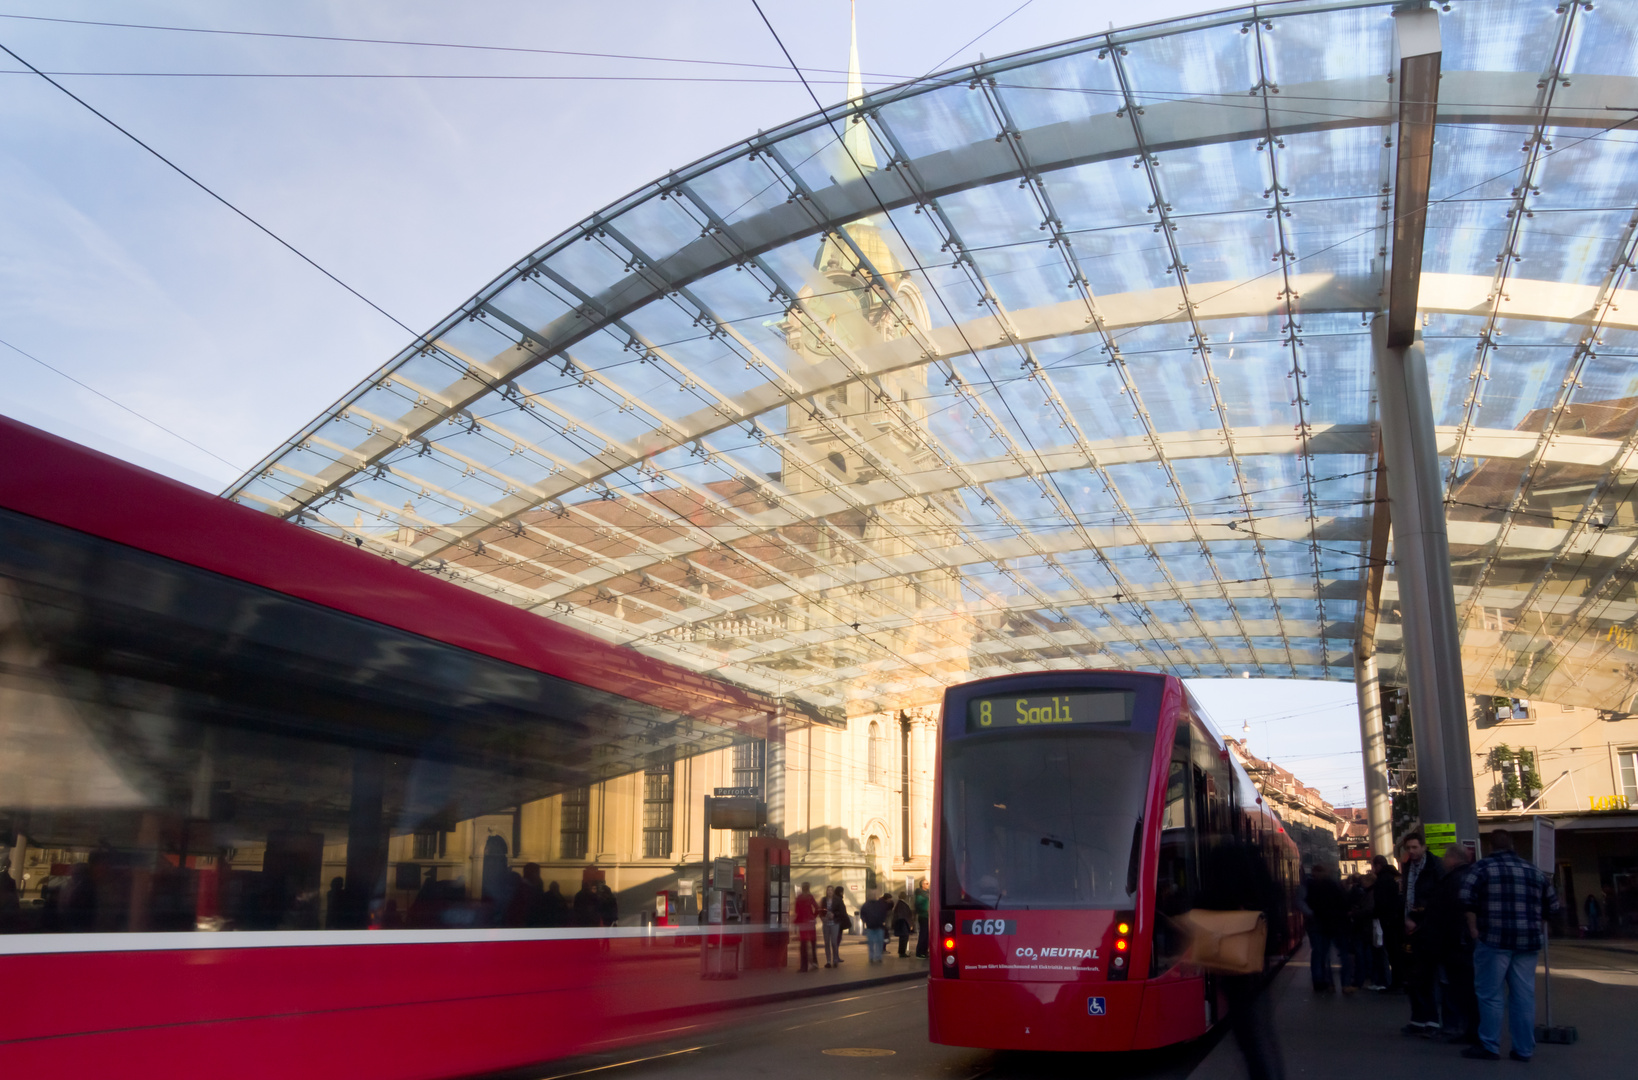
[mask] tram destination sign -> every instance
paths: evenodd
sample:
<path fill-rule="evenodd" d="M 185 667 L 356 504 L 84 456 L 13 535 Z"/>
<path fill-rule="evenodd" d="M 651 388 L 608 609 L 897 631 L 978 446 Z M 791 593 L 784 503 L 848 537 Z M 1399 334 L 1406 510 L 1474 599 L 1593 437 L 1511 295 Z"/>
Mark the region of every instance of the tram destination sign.
<path fill-rule="evenodd" d="M 1122 689 L 1098 689 L 1021 695 L 1004 695 L 975 699 L 969 702 L 966 729 L 968 733 L 1008 729 L 1076 726 L 1130 727 L 1135 701 L 1135 691 Z"/>

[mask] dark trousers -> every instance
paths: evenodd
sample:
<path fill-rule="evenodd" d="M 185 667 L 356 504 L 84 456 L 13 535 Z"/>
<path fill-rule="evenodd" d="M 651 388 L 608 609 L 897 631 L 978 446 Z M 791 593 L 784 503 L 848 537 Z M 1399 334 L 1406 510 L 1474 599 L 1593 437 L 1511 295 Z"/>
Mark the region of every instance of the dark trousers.
<path fill-rule="evenodd" d="M 929 921 L 928 916 L 922 915 L 917 917 L 917 937 L 915 951 L 915 956 L 919 958 L 926 958 L 929 954 Z"/>
<path fill-rule="evenodd" d="M 1438 970 L 1438 950 L 1425 931 L 1410 935 L 1409 941 L 1410 950 L 1406 980 L 1406 988 L 1411 1004 L 1411 1023 L 1432 1023 L 1438 1020 L 1435 992 Z"/>
<path fill-rule="evenodd" d="M 799 934 L 799 972 L 805 972 L 811 968 L 819 967 L 816 936 L 811 932 Z"/>
<path fill-rule="evenodd" d="M 1395 989 L 1402 989 L 1406 986 L 1409 976 L 1409 957 L 1405 950 L 1405 933 L 1402 919 L 1396 921 L 1391 915 L 1388 920 L 1383 922 L 1384 946 L 1389 965 L 1387 985 Z"/>
<path fill-rule="evenodd" d="M 1333 985 L 1330 960 L 1334 939 L 1316 927 L 1310 927 L 1308 933 L 1311 949 L 1311 978 L 1314 989 L 1330 989 Z"/>
<path fill-rule="evenodd" d="M 898 939 L 898 957 L 905 957 L 908 955 L 907 950 L 910 933 L 910 928 L 908 923 L 900 922 L 894 926 L 895 933 Z"/>
<path fill-rule="evenodd" d="M 1449 1033 L 1470 1039 L 1477 1037 L 1479 1019 L 1472 952 L 1467 947 L 1445 949 L 1441 959 L 1441 966 L 1444 973 L 1445 1009 L 1443 1028 Z"/>
<path fill-rule="evenodd" d="M 1335 937 L 1335 942 L 1341 969 L 1340 982 L 1343 987 L 1357 987 L 1363 984 L 1364 967 L 1359 946 L 1359 939 L 1351 928 Z"/>
<path fill-rule="evenodd" d="M 1275 1034 L 1272 996 L 1268 993 L 1263 975 L 1223 976 L 1219 981 L 1226 997 L 1230 1023 L 1238 1046 L 1245 1060 L 1249 1080 L 1284 1080 L 1285 1072 L 1283 1057 Z"/>

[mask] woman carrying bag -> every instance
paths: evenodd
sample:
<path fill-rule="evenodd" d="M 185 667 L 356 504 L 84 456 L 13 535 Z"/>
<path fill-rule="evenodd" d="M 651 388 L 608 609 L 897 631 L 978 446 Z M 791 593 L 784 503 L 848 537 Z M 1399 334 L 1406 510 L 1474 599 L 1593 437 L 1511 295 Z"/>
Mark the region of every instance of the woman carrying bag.
<path fill-rule="evenodd" d="M 1243 1055 L 1250 1080 L 1284 1080 L 1284 1060 L 1275 1036 L 1272 1001 L 1267 993 L 1267 960 L 1278 939 L 1270 928 L 1285 925 L 1285 900 L 1255 843 L 1236 837 L 1220 840 L 1203 853 L 1197 907 L 1177 918 L 1190 935 L 1189 961 L 1215 974 L 1227 1000 L 1233 1032 Z"/>

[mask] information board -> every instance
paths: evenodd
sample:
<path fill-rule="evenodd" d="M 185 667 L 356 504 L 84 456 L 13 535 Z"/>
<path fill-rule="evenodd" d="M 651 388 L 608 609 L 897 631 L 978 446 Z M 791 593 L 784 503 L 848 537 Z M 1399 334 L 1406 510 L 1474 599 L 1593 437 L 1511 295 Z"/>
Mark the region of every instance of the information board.
<path fill-rule="evenodd" d="M 1424 825 L 1423 829 L 1427 848 L 1434 857 L 1442 857 L 1446 849 L 1456 843 L 1456 827 L 1454 823 L 1432 823 Z"/>
<path fill-rule="evenodd" d="M 996 730 L 1080 725 L 1085 726 L 1128 727 L 1131 723 L 1136 695 L 1134 691 L 1119 689 L 1101 689 L 1086 691 L 996 696 L 969 701 L 966 731 L 970 733 Z"/>

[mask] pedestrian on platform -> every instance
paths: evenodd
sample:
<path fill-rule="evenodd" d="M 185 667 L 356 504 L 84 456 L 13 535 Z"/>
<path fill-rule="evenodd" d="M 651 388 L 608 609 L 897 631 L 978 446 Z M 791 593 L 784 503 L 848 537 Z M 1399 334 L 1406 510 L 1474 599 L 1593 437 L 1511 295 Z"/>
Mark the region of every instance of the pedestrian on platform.
<path fill-rule="evenodd" d="M 859 909 L 859 916 L 864 925 L 868 951 L 868 961 L 873 964 L 882 962 L 887 936 L 887 928 L 892 909 L 885 890 L 879 895 L 868 899 Z"/>
<path fill-rule="evenodd" d="M 1491 854 L 1473 866 L 1458 895 L 1470 933 L 1474 940 L 1474 969 L 1479 1016 L 1478 1045 L 1467 1047 L 1462 1056 L 1486 1060 L 1498 1060 L 1504 995 L 1511 1043 L 1509 1055 L 1515 1061 L 1529 1062 L 1535 1049 L 1535 973 L 1538 955 L 1544 941 L 1546 918 L 1560 907 L 1549 875 L 1516 855 L 1511 834 L 1499 828 L 1490 834 Z"/>
<path fill-rule="evenodd" d="M 915 912 L 909 901 L 906 891 L 900 889 L 892 909 L 891 925 L 893 933 L 898 939 L 898 956 L 903 958 L 907 956 L 908 943 L 915 921 Z"/>
<path fill-rule="evenodd" d="M 1438 860 L 1428 857 L 1424 835 L 1420 829 L 1414 829 L 1404 837 L 1401 848 L 1401 865 L 1404 871 L 1403 922 L 1409 952 L 1406 988 L 1411 1000 L 1411 1020 L 1402 1030 L 1403 1034 L 1431 1037 L 1439 1028 L 1435 991 L 1439 956 L 1439 945 L 1428 923 L 1427 912 L 1441 875 Z"/>
<path fill-rule="evenodd" d="M 1436 944 L 1440 974 L 1442 1035 L 1447 1041 L 1473 1043 L 1477 1041 L 1478 1019 L 1472 952 L 1473 942 L 1467 931 L 1459 893 L 1472 869 L 1466 849 L 1458 843 L 1446 849 L 1441 861 L 1443 873 L 1428 909 L 1429 929 Z"/>
<path fill-rule="evenodd" d="M 1287 911 L 1282 891 L 1275 882 L 1256 843 L 1237 836 L 1220 840 L 1202 852 L 1201 885 L 1196 904 L 1200 909 L 1216 911 L 1261 911 L 1267 928 L 1264 964 L 1281 959 L 1281 936 L 1273 929 L 1286 925 Z M 1213 979 L 1223 992 L 1232 1029 L 1245 1062 L 1248 1080 L 1284 1080 L 1285 1068 L 1274 1025 L 1274 1004 L 1266 973 L 1216 975 Z"/>
<path fill-rule="evenodd" d="M 851 925 L 845 902 L 844 886 L 838 885 L 828 891 L 829 896 L 826 906 L 828 917 L 825 926 L 827 956 L 830 966 L 839 965 L 842 961 L 839 950 L 842 935 Z"/>
<path fill-rule="evenodd" d="M 1373 901 L 1360 874 L 1350 875 L 1344 888 L 1345 904 L 1345 916 L 1343 934 L 1339 944 L 1342 966 L 1342 989 L 1345 994 L 1352 994 L 1368 981 L 1372 932 Z"/>
<path fill-rule="evenodd" d="M 617 899 L 606 882 L 599 881 L 596 886 L 596 902 L 597 924 L 602 927 L 613 927 L 617 922 L 619 916 L 618 903 Z"/>
<path fill-rule="evenodd" d="M 930 899 L 926 880 L 922 879 L 918 882 L 914 897 L 913 904 L 916 917 L 917 935 L 915 954 L 916 958 L 927 958 L 929 954 L 929 919 Z"/>
<path fill-rule="evenodd" d="M 562 894 L 560 884 L 555 880 L 549 883 L 544 896 L 544 927 L 562 927 L 570 924 L 571 912 L 569 900 Z"/>
<path fill-rule="evenodd" d="M 595 927 L 599 925 L 598 909 L 599 899 L 594 883 L 589 879 L 583 879 L 582 887 L 576 894 L 572 903 L 572 924 L 578 927 Z"/>
<path fill-rule="evenodd" d="M 1322 862 L 1310 866 L 1310 875 L 1304 886 L 1300 902 L 1311 947 L 1311 977 L 1313 990 L 1324 993 L 1334 991 L 1330 958 L 1333 947 L 1339 945 L 1346 919 L 1346 898 L 1338 884 L 1331 877 L 1328 869 Z"/>
<path fill-rule="evenodd" d="M 1386 991 L 1400 991 L 1404 986 L 1403 919 L 1403 902 L 1399 885 L 1400 874 L 1384 855 L 1376 855 L 1373 860 L 1373 872 L 1376 878 L 1373 891 L 1375 930 L 1380 932 L 1381 942 L 1376 951 L 1376 982 Z"/>
<path fill-rule="evenodd" d="M 815 920 L 818 913 L 818 906 L 811 892 L 810 883 L 803 881 L 792 906 L 792 921 L 797 931 L 799 947 L 799 974 L 818 969 L 816 946 Z"/>

